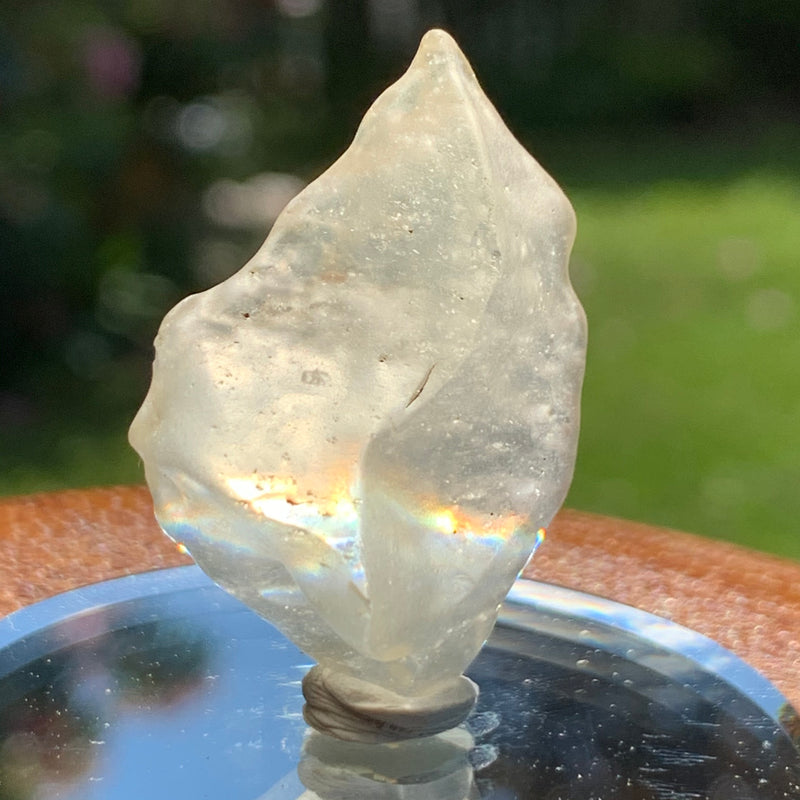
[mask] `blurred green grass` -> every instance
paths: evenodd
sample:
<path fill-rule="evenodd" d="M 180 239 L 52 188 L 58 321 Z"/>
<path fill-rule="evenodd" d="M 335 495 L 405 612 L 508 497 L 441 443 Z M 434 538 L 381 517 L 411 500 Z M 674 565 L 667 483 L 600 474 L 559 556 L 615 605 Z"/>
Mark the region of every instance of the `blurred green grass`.
<path fill-rule="evenodd" d="M 671 526 L 800 558 L 800 492 L 800 330 L 797 303 L 800 298 L 800 182 L 767 172 L 749 174 L 721 183 L 661 182 L 642 189 L 609 191 L 575 190 L 572 195 L 580 226 L 571 269 L 590 321 L 590 342 L 585 383 L 580 453 L 568 505 Z"/>
<path fill-rule="evenodd" d="M 566 188 L 578 215 L 579 231 L 572 262 L 572 277 L 589 316 L 590 333 L 580 450 L 568 506 L 671 526 L 800 559 L 800 369 L 800 176 L 785 155 L 798 152 L 780 141 L 750 164 L 742 155 L 738 144 L 674 146 L 656 140 L 633 147 L 607 145 L 596 137 L 586 142 L 547 142 L 531 147 Z M 5 494 L 142 481 L 141 465 L 126 441 L 126 428 L 147 386 L 149 367 L 145 353 L 108 364 L 94 379 L 91 393 L 66 370 L 61 374 L 30 372 L 31 392 L 43 399 L 36 420 L 0 434 L 0 492 Z"/>

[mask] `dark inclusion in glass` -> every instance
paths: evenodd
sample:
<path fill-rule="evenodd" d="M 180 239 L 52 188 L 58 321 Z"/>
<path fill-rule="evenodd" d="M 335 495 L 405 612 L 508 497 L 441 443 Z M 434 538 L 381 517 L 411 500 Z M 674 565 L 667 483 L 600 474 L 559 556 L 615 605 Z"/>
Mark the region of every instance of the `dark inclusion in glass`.
<path fill-rule="evenodd" d="M 301 718 L 300 682 L 308 659 L 267 623 L 200 577 L 170 590 L 169 577 L 187 573 L 173 570 L 144 579 L 142 593 L 66 610 L 62 619 L 44 616 L 23 632 L 0 628 L 0 772 L 0 800 L 109 800 L 142 796 L 150 798 L 199 797 L 249 800 L 299 797 L 304 790 L 297 773 L 306 729 Z M 505 617 L 468 673 L 482 687 L 478 708 L 469 724 L 476 742 L 464 766 L 472 764 L 473 796 L 492 799 L 583 800 L 795 800 L 800 797 L 800 755 L 786 727 L 712 670 L 667 649 L 660 650 L 611 625 L 519 606 Z M 430 774 L 406 779 L 418 785 L 437 776 Z M 790 724 L 794 714 L 787 705 L 783 721 Z M 32 622 L 33 613 L 12 622 Z"/>

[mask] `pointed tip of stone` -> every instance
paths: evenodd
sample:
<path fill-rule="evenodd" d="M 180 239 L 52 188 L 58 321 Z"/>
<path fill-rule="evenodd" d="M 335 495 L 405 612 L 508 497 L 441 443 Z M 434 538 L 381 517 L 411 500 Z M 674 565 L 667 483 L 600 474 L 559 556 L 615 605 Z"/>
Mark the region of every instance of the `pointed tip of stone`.
<path fill-rule="evenodd" d="M 435 28 L 427 31 L 423 36 L 420 43 L 420 49 L 443 50 L 450 49 L 459 50 L 458 46 L 452 36 L 442 29 Z"/>
<path fill-rule="evenodd" d="M 471 72 L 471 68 L 465 56 L 452 36 L 442 29 L 431 29 L 424 34 L 420 42 L 415 61 L 422 60 L 427 64 L 442 63 L 458 63 L 466 67 Z"/>

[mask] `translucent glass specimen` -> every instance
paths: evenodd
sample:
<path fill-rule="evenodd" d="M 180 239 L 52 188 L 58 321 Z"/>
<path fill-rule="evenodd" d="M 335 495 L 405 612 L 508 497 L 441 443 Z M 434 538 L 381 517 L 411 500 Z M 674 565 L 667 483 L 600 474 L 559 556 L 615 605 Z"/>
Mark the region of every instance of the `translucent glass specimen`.
<path fill-rule="evenodd" d="M 491 631 L 499 604 L 566 495 L 574 466 L 586 338 L 585 317 L 568 280 L 567 265 L 575 227 L 574 212 L 561 190 L 510 133 L 478 85 L 467 61 L 446 32 L 430 31 L 406 74 L 375 101 L 345 154 L 286 207 L 263 246 L 242 270 L 213 289 L 186 299 L 167 315 L 158 334 L 151 389 L 131 428 L 130 440 L 142 457 L 160 524 L 214 580 L 271 621 L 320 663 L 315 724 L 325 729 L 326 695 L 358 695 L 359 713 L 380 715 L 380 692 L 394 711 L 408 698 L 409 713 L 376 722 L 377 738 L 432 732 L 411 722 L 449 704 L 453 714 L 440 715 L 439 730 L 466 714 L 475 696 L 459 677 Z"/>

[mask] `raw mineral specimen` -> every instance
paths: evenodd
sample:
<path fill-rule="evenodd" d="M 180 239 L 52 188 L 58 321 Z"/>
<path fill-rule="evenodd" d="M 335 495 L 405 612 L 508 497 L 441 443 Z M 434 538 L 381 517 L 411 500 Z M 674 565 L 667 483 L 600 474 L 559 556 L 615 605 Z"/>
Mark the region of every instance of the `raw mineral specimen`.
<path fill-rule="evenodd" d="M 267 618 L 321 664 L 306 678 L 307 720 L 344 738 L 372 740 L 427 734 L 457 724 L 474 702 L 475 687 L 461 675 L 490 632 L 502 599 L 566 495 L 574 466 L 586 338 L 585 319 L 566 271 L 575 228 L 574 212 L 561 190 L 507 130 L 451 36 L 435 29 L 426 35 L 407 73 L 374 102 L 346 153 L 286 207 L 263 246 L 243 269 L 215 288 L 187 298 L 167 315 L 158 334 L 151 389 L 130 430 L 131 443 L 142 456 L 160 524 L 215 581 Z"/>

